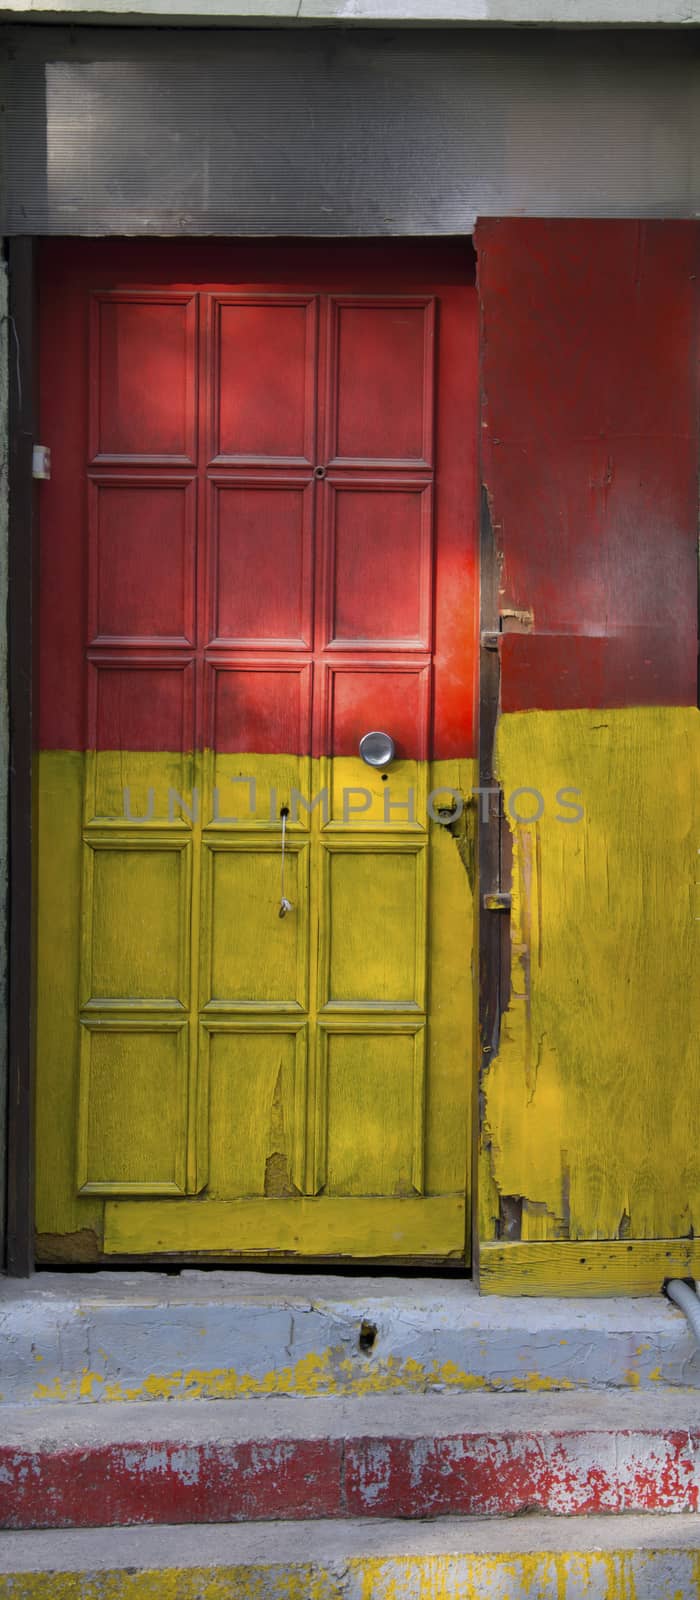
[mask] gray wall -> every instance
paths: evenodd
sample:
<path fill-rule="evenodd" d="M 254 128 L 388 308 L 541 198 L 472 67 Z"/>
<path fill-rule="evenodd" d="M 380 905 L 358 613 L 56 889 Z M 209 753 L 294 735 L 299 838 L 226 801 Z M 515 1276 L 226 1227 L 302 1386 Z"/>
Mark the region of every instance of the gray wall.
<path fill-rule="evenodd" d="M 498 26 L 537 26 L 697 26 L 700 21 L 700 0 L 68 0 L 0 0 L 0 17 L 52 21 L 153 23 L 251 26 L 285 21 L 301 27 L 319 21 L 359 26 L 376 25 L 409 26 L 444 23 L 471 27 Z"/>
<path fill-rule="evenodd" d="M 700 214 L 700 35 L 693 32 L 637 33 L 333 30 L 167 31 L 34 27 L 8 29 L 5 36 L 5 216 L 7 230 L 16 233 L 407 235 L 471 232 L 477 215 L 668 217 Z"/>

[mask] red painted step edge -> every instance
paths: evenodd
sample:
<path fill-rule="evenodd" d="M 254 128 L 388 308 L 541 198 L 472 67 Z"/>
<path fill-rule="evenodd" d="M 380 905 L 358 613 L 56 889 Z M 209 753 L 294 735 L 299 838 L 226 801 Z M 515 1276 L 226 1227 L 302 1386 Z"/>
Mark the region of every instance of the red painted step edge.
<path fill-rule="evenodd" d="M 700 1504 L 700 1431 L 582 1431 L 564 1433 L 460 1434 L 451 1437 L 270 1440 L 237 1444 L 125 1443 L 30 1451 L 0 1446 L 0 1527 L 15 1529 L 341 1517 L 429 1517 L 455 1515 L 506 1516 L 530 1510 L 554 1514 L 697 1511 Z"/>

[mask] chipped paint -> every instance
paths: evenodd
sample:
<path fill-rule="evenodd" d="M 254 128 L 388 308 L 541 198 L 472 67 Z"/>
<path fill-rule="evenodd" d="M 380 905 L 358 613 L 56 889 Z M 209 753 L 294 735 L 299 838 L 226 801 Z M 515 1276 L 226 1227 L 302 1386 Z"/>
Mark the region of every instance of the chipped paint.
<path fill-rule="evenodd" d="M 71 1414 L 45 1437 L 43 1420 L 27 1416 L 11 1423 L 9 1442 L 0 1445 L 0 1526 L 7 1529 L 117 1527 L 143 1524 L 234 1523 L 265 1520 L 511 1516 L 533 1510 L 552 1516 L 584 1516 L 603 1513 L 697 1512 L 700 1506 L 698 1409 L 657 1400 L 651 1417 L 649 1401 L 591 1408 L 590 1419 L 561 1395 L 554 1404 L 529 1400 L 504 1408 L 428 1401 L 418 1434 L 405 1408 L 322 1405 L 316 1409 L 313 1429 L 308 1431 L 306 1401 L 258 1409 L 259 1431 L 222 1410 L 220 1426 L 191 1431 L 177 1410 L 163 1404 L 149 1427 L 136 1415 L 133 1434 L 123 1418 L 115 1436 L 111 1418 L 84 1420 L 81 1428 Z"/>
<path fill-rule="evenodd" d="M 260 1376 L 232 1368 L 204 1370 L 196 1368 L 146 1376 L 140 1384 L 130 1385 L 105 1377 L 104 1373 L 84 1371 L 78 1378 L 56 1375 L 50 1384 L 37 1383 L 30 1397 L 36 1401 L 70 1401 L 99 1398 L 108 1402 L 185 1399 L 242 1399 L 273 1395 L 328 1396 L 383 1394 L 402 1391 L 423 1392 L 431 1389 L 469 1391 L 533 1393 L 575 1389 L 573 1380 L 544 1374 L 536 1370 L 497 1378 L 466 1371 L 453 1361 L 427 1366 L 413 1359 L 388 1358 L 361 1372 L 350 1358 L 338 1358 L 335 1352 L 305 1355 L 293 1366 L 275 1368 Z"/>
<path fill-rule="evenodd" d="M 522 1242 L 541 1241 L 542 1272 L 548 1244 L 549 1278 L 558 1274 L 562 1293 L 599 1293 L 593 1251 L 583 1252 L 581 1273 L 555 1249 L 559 1240 L 620 1241 L 620 1251 L 633 1241 L 660 1240 L 658 1285 L 664 1280 L 661 1243 L 693 1236 L 693 1204 L 700 1191 L 700 1115 L 693 1087 L 697 1070 L 698 991 L 693 979 L 698 924 L 693 922 L 691 902 L 697 851 L 694 823 L 700 814 L 700 749 L 698 712 L 691 708 L 645 707 L 605 711 L 537 711 L 503 715 L 497 733 L 497 768 L 506 794 L 527 783 L 546 798 L 542 818 L 531 824 L 513 824 L 512 991 L 502 1022 L 500 1049 L 484 1076 L 485 1134 L 480 1232 L 483 1240 L 497 1240 L 499 1220 L 492 1210 L 491 1194 L 524 1196 Z M 579 789 L 585 817 L 575 825 L 563 826 L 554 797 L 564 786 Z M 659 1069 L 668 1056 L 668 996 L 674 994 L 673 1074 Z M 617 1282 L 609 1266 L 603 1292 L 625 1288 L 623 1257 Z M 632 1362 L 626 1381 L 639 1381 Z M 499 1291 L 498 1271 L 488 1286 Z"/>
<path fill-rule="evenodd" d="M 229 1600 L 234 1594 L 237 1600 L 409 1600 L 529 1600 L 646 1600 L 652 1594 L 660 1600 L 697 1600 L 700 1595 L 700 1556 L 681 1547 L 675 1548 L 556 1552 L 505 1551 L 499 1554 L 377 1555 L 354 1556 L 332 1562 L 278 1563 L 264 1561 L 241 1565 L 160 1568 L 156 1570 L 122 1569 L 17 1573 L 0 1576 L 0 1600 L 83 1600 L 88 1593 L 91 1600 Z"/>
<path fill-rule="evenodd" d="M 662 1297 L 639 1300 L 513 1302 L 504 1298 L 482 1298 L 471 1284 L 396 1280 L 226 1273 L 189 1273 L 180 1277 L 130 1273 L 70 1276 L 43 1273 L 28 1283 L 0 1281 L 0 1366 L 5 1402 L 59 1405 L 72 1400 L 91 1407 L 105 1402 L 266 1398 L 274 1395 L 328 1396 L 515 1391 L 520 1393 L 629 1387 L 629 1372 L 638 1373 L 640 1389 L 694 1385 L 700 1380 L 700 1360 L 683 1314 Z M 363 1324 L 377 1330 L 369 1351 L 362 1344 Z"/>

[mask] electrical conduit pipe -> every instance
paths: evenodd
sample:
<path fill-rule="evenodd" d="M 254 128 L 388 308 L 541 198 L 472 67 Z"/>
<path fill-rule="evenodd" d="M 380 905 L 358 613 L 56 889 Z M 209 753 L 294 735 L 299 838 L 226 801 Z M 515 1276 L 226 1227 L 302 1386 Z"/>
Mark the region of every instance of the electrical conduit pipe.
<path fill-rule="evenodd" d="M 699 1346 L 700 1346 L 700 1299 L 695 1291 L 683 1280 L 674 1279 L 669 1281 L 665 1287 L 666 1296 L 685 1314 Z"/>

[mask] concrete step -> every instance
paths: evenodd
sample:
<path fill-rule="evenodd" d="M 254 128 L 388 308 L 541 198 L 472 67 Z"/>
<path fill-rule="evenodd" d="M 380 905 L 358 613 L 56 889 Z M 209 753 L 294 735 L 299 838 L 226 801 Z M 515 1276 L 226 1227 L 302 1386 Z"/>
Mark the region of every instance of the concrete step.
<path fill-rule="evenodd" d="M 245 1399 L 276 1395 L 567 1390 L 700 1386 L 700 1353 L 682 1313 L 661 1296 L 643 1299 L 522 1299 L 480 1296 L 467 1280 L 351 1277 L 253 1272 L 192 1271 L 175 1276 L 150 1272 L 39 1273 L 27 1283 L 0 1280 L 0 1402 L 45 1404 L 162 1399 Z"/>
<path fill-rule="evenodd" d="M 304 1518 L 497 1516 L 536 1511 L 553 1515 L 697 1511 L 700 1504 L 700 1395 L 613 1393 L 609 1395 L 441 1395 L 270 1400 L 246 1406 L 236 1402 L 202 1402 L 196 1406 L 159 1402 L 115 1406 L 4 1407 L 0 1440 L 0 1527 L 17 1529 Z"/>
<path fill-rule="evenodd" d="M 534 1516 L 524 1519 L 420 1523 L 343 1521 L 186 1528 L 179 1527 L 76 1530 L 61 1533 L 0 1534 L 0 1600 L 208 1600 L 536 1600 L 700 1600 L 700 1566 L 697 1520 L 695 1516 L 555 1519 Z"/>

